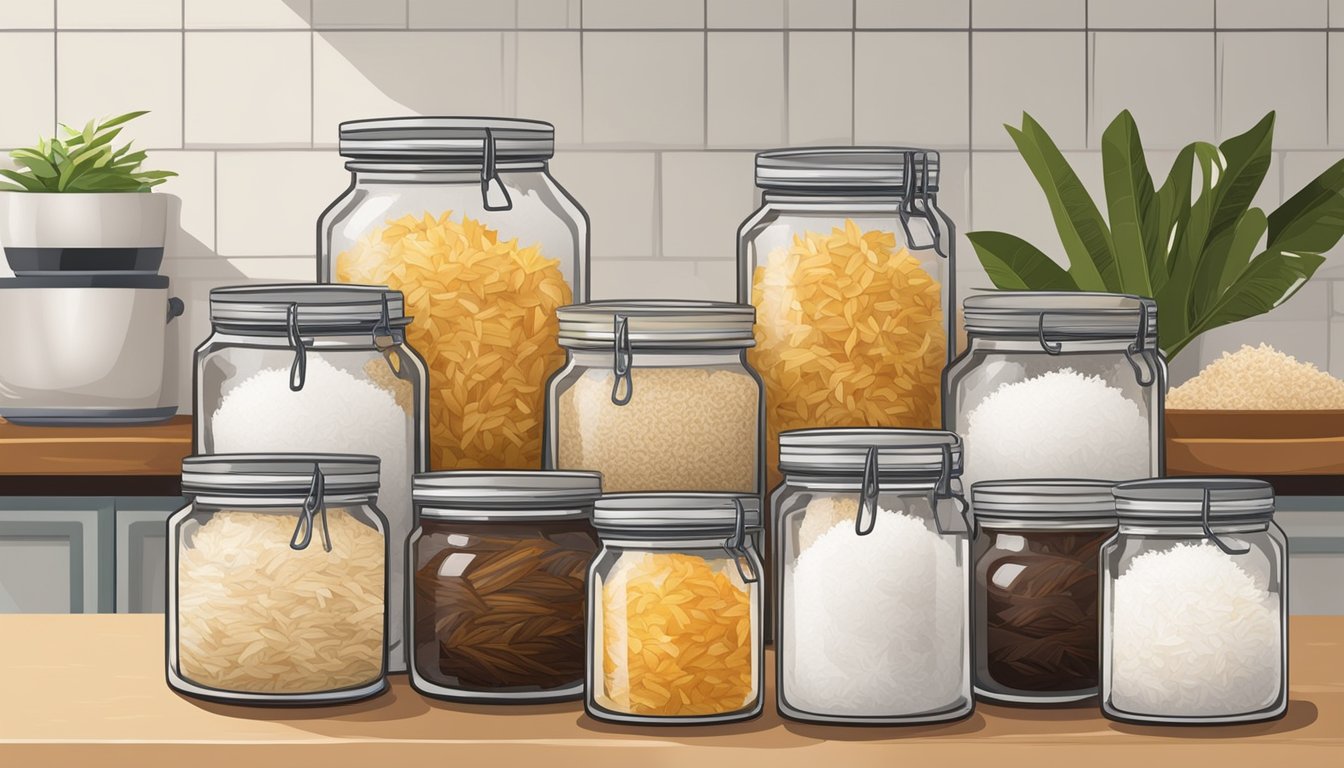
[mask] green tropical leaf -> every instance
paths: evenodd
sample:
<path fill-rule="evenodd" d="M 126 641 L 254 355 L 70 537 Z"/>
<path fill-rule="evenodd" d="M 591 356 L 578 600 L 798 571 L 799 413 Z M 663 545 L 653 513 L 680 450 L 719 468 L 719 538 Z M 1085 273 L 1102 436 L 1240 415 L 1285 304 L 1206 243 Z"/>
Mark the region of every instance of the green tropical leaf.
<path fill-rule="evenodd" d="M 1045 131 L 1034 119 L 1024 113 L 1022 129 L 1005 126 L 1046 196 L 1066 254 L 1070 262 L 1069 273 L 1081 290 L 1097 291 L 1120 290 L 1120 280 L 1113 253 L 1110 234 L 1099 210 L 1074 171 Z"/>
<path fill-rule="evenodd" d="M 16 149 L 10 153 L 12 158 L 17 162 L 28 168 L 34 176 L 46 179 L 54 178 L 58 175 L 58 171 L 47 158 L 30 149 Z"/>
<path fill-rule="evenodd" d="M 1150 279 L 1156 292 L 1160 293 L 1168 279 L 1171 267 L 1171 253 L 1175 248 L 1176 241 L 1187 225 L 1192 203 L 1191 197 L 1196 146 L 1192 144 L 1184 148 L 1179 152 L 1170 169 L 1166 180 L 1157 192 L 1154 205 L 1149 210 L 1147 216 L 1156 222 L 1152 229 L 1154 240 L 1150 245 Z"/>
<path fill-rule="evenodd" d="M 1340 160 L 1319 175 L 1268 216 L 1268 248 L 1292 252 L 1324 253 L 1333 248 L 1344 234 L 1344 160 Z"/>
<path fill-rule="evenodd" d="M 8 169 L 0 169 L 0 176 L 10 179 L 18 185 L 21 190 L 32 192 L 40 192 L 47 191 L 46 185 L 40 179 L 34 178 L 16 171 Z"/>
<path fill-rule="evenodd" d="M 1119 279 L 1119 291 L 1152 298 L 1155 294 L 1150 273 L 1156 271 L 1155 254 L 1149 249 L 1155 244 L 1158 221 L 1148 213 L 1154 204 L 1154 186 L 1144 155 L 1138 130 L 1130 113 L 1126 110 L 1119 114 L 1102 134 L 1102 157 L 1104 181 L 1114 258 Z"/>
<path fill-rule="evenodd" d="M 66 137 L 40 138 L 35 146 L 13 150 L 10 155 L 23 168 L 5 175 L 15 183 L 3 182 L 3 189 L 26 191 L 147 191 L 175 174 L 167 171 L 145 171 L 140 168 L 147 156 L 143 151 L 133 151 L 131 142 L 119 147 L 113 146 L 124 124 L 147 113 L 139 111 L 121 115 L 102 122 L 90 121 L 79 130 L 62 123 L 59 129 Z"/>
<path fill-rule="evenodd" d="M 993 231 L 971 232 L 968 237 L 988 275 L 996 287 L 1007 290 L 1042 290 L 1075 291 L 1080 289 L 1069 273 L 1034 246 L 1011 234 Z"/>
<path fill-rule="evenodd" d="M 99 126 L 100 130 L 104 130 L 122 125 L 143 115 L 148 114 L 148 110 L 142 110 L 140 111 L 135 111 L 123 114 L 103 122 Z"/>
<path fill-rule="evenodd" d="M 1251 260 L 1247 269 L 1234 280 L 1228 289 L 1190 331 L 1165 349 L 1169 357 L 1173 357 L 1197 336 L 1211 329 L 1268 312 L 1290 298 L 1315 272 L 1325 260 L 1320 254 L 1265 251 Z"/>

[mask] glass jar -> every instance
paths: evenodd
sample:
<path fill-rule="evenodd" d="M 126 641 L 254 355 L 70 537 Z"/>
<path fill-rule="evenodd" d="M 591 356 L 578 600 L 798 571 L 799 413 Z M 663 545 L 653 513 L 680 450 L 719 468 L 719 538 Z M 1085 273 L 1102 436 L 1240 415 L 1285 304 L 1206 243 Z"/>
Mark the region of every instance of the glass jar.
<path fill-rule="evenodd" d="M 930 150 L 887 147 L 776 149 L 756 156 L 756 185 L 762 189 L 762 205 L 738 228 L 738 301 L 756 306 L 756 344 L 748 359 L 766 380 L 769 488 L 778 484 L 776 451 L 779 432 L 802 428 L 857 426 L 930 428 L 941 426 L 941 373 L 955 353 L 955 336 L 949 337 L 950 316 L 955 304 L 955 225 L 937 206 L 940 155 Z"/>
<path fill-rule="evenodd" d="M 1271 486 L 1261 481 L 1223 478 L 1179 478 L 1121 483 L 1114 491 L 1120 528 L 1102 547 L 1102 670 L 1100 694 L 1103 714 L 1112 719 L 1145 723 L 1229 723 L 1277 719 L 1287 711 L 1288 553 L 1286 536 L 1273 520 L 1274 498 Z"/>
<path fill-rule="evenodd" d="M 763 669 L 761 563 L 747 530 L 747 515 L 741 497 L 728 494 L 620 494 L 601 497 L 595 505 L 594 520 L 602 545 L 589 573 L 588 654 L 586 712 L 596 719 L 627 723 L 703 724 L 751 719 L 762 713 Z"/>
<path fill-rule="evenodd" d="M 972 713 L 966 508 L 958 480 L 962 467 L 962 449 L 956 434 L 934 430 L 853 428 L 788 431 L 780 435 L 780 467 L 785 479 L 770 501 L 775 521 L 777 706 L 782 717 L 817 723 L 898 724 L 956 720 Z"/>
<path fill-rule="evenodd" d="M 745 352 L 752 344 L 752 310 L 748 306 L 714 302 L 672 301 L 607 302 L 565 307 L 560 310 L 560 343 L 568 352 L 568 360 L 547 384 L 547 468 L 600 471 L 606 493 L 688 490 L 756 494 L 762 490 L 762 382 L 746 360 Z"/>
<path fill-rule="evenodd" d="M 1065 704 L 1084 700 L 1097 695 L 1099 668 L 1098 570 L 1100 546 L 1116 529 L 1112 482 L 1080 480 L 1025 480 L 980 482 L 970 488 L 975 512 L 972 542 L 974 686 L 977 696 L 1001 703 Z"/>
<path fill-rule="evenodd" d="M 1156 303 L 1149 299 L 1121 294 L 1011 291 L 968 297 L 963 304 L 969 347 L 946 371 L 945 428 L 959 433 L 966 445 L 966 485 L 986 480 L 1033 478 L 1089 478 L 1118 481 L 1157 476 L 1162 470 L 1163 401 L 1166 384 L 1165 364 L 1157 349 Z"/>
<path fill-rule="evenodd" d="M 416 352 L 406 343 L 402 294 L 379 287 L 298 284 L 216 288 L 210 294 L 212 333 L 195 352 L 194 435 L 197 454 L 276 452 L 340 453 L 355 448 L 380 457 L 383 481 L 378 504 L 388 516 L 393 547 L 389 564 L 391 583 L 389 648 L 391 672 L 406 671 L 406 652 L 402 644 L 403 554 L 400 544 L 412 531 L 411 477 L 426 468 L 425 369 Z"/>
<path fill-rule="evenodd" d="M 410 117 L 352 121 L 340 126 L 340 150 L 352 175 L 351 185 L 319 218 L 319 282 L 384 284 L 405 294 L 411 322 L 406 335 L 425 359 L 429 370 L 430 466 L 435 469 L 509 468 L 536 469 L 542 458 L 544 377 L 560 365 L 564 355 L 556 343 L 556 308 L 588 298 L 589 232 L 587 214 L 549 173 L 548 162 L 554 151 L 554 128 L 546 122 L 500 118 Z"/>
<path fill-rule="evenodd" d="M 167 609 L 166 613 L 167 679 L 171 688 L 189 696 L 227 703 L 302 705 L 345 703 L 379 694 L 387 688 L 387 523 L 373 502 L 378 492 L 378 459 L 372 456 L 325 454 L 229 454 L 186 457 L 182 467 L 182 489 L 190 503 L 168 519 Z"/>
<path fill-rule="evenodd" d="M 407 542 L 407 559 L 412 565 L 408 624 L 412 647 L 411 684 L 419 693 L 436 698 L 473 702 L 547 702 L 579 699 L 582 694 L 585 664 L 587 572 L 598 545 L 591 523 L 592 505 L 601 492 L 599 474 L 576 472 L 466 471 L 424 474 L 415 477 L 414 496 L 420 525 Z"/>

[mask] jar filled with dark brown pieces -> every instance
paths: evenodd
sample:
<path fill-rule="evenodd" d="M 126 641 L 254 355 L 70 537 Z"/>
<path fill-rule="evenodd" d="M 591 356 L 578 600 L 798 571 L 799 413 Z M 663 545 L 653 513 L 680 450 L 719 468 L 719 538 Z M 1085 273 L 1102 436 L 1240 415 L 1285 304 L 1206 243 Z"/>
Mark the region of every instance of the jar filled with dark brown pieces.
<path fill-rule="evenodd" d="M 600 475 L 586 472 L 456 471 L 416 475 L 412 491 L 420 525 L 407 542 L 411 575 L 409 615 L 412 645 L 411 684 L 426 696 L 456 701 L 547 702 L 581 698 L 585 673 L 586 573 L 598 543 L 591 523 L 592 505 L 600 493 Z"/>
<path fill-rule="evenodd" d="M 1004 703 L 1064 704 L 1096 696 L 1099 677 L 1098 567 L 1100 546 L 1117 528 L 1111 482 L 1084 480 L 1024 480 L 983 482 L 972 485 L 972 504 L 975 526 L 973 541 L 974 691 L 981 698 Z"/>

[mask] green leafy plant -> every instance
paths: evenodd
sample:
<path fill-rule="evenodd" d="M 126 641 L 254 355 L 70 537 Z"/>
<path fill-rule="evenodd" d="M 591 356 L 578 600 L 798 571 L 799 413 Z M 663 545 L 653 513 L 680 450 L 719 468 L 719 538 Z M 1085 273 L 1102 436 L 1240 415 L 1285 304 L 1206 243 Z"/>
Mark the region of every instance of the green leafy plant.
<path fill-rule="evenodd" d="M 126 123 L 148 113 L 142 110 L 121 115 L 99 123 L 90 120 L 81 131 L 62 124 L 61 128 L 67 136 L 43 139 L 34 147 L 14 149 L 9 156 L 22 166 L 22 170 L 0 169 L 0 175 L 10 181 L 0 180 L 0 190 L 27 192 L 147 192 L 176 173 L 168 171 L 145 171 L 140 168 L 147 155 L 142 151 L 133 151 L 130 142 L 114 150 L 112 143 Z"/>
<path fill-rule="evenodd" d="M 1022 127 L 1005 126 L 1046 196 L 1069 265 L 1066 270 L 1034 246 L 1013 235 L 991 230 L 967 234 L 995 287 L 1008 290 L 1089 291 L 1122 292 L 1155 298 L 1158 305 L 1159 345 L 1171 360 L 1198 335 L 1217 327 L 1267 312 L 1290 298 L 1323 263 L 1325 253 L 1344 236 L 1344 159 L 1334 164 L 1268 215 L 1251 203 L 1270 166 L 1274 115 L 1272 111 L 1251 129 L 1218 145 L 1197 141 L 1180 150 L 1163 185 L 1155 187 L 1133 117 L 1128 111 L 1121 112 L 1102 134 L 1102 157 L 1106 211 L 1104 216 L 1054 142 L 1037 122 L 1024 113 Z"/>

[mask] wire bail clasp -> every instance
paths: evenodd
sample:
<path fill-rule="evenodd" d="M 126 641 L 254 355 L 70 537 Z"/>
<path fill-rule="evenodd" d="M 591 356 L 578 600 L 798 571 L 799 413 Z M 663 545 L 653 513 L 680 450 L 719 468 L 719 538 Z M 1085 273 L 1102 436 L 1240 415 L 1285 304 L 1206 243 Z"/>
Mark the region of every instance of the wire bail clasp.
<path fill-rule="evenodd" d="M 1229 555 L 1241 555 L 1250 552 L 1251 548 L 1249 544 L 1241 548 L 1234 548 L 1213 532 L 1210 525 L 1211 502 L 1210 491 L 1206 486 L 1203 490 L 1201 514 L 1201 520 L 1203 532 L 1220 550 Z"/>
<path fill-rule="evenodd" d="M 326 552 L 332 552 L 332 545 L 329 532 L 327 513 L 324 499 L 325 495 L 325 479 L 319 465 L 315 463 L 309 491 L 302 505 L 300 515 L 290 542 L 291 549 L 298 551 L 306 549 L 311 542 L 315 525 L 315 517 L 321 515 L 323 545 Z"/>
<path fill-rule="evenodd" d="M 952 530 L 949 526 L 945 526 L 939 515 L 940 502 L 944 500 L 951 500 L 956 506 L 963 523 L 970 529 L 970 523 L 965 519 L 970 507 L 962 494 L 952 488 L 952 477 L 953 459 L 951 446 L 947 444 L 941 444 L 941 460 L 939 474 L 927 497 L 930 507 L 930 511 L 939 534 L 945 534 Z"/>
<path fill-rule="evenodd" d="M 859 507 L 856 513 L 855 532 L 857 536 L 865 536 L 871 533 L 875 527 L 879 507 L 878 503 L 880 490 L 879 475 L 879 450 L 877 446 L 870 446 L 867 452 L 861 482 Z M 869 521 L 865 527 L 864 523 L 865 515 Z"/>
<path fill-rule="evenodd" d="M 627 315 L 616 313 L 613 319 L 613 367 L 614 379 L 611 397 L 612 404 L 623 406 L 631 401 L 633 390 L 631 369 L 633 353 L 629 333 L 629 319 Z M 624 396 L 620 393 L 624 387 Z"/>
<path fill-rule="evenodd" d="M 289 382 L 289 389 L 295 392 L 302 391 L 306 381 L 306 347 L 301 335 L 298 322 L 298 303 L 290 303 L 287 308 L 286 315 L 287 334 L 290 347 L 294 350 L 295 355 L 291 367 Z"/>
<path fill-rule="evenodd" d="M 761 575 L 746 549 L 747 540 L 745 526 L 746 511 L 740 498 L 735 496 L 732 500 L 735 508 L 735 516 L 733 532 L 723 543 L 723 548 L 733 560 L 738 572 L 744 583 L 749 584 L 757 583 Z"/>
<path fill-rule="evenodd" d="M 498 176 L 496 154 L 496 142 L 492 128 L 486 127 L 484 131 L 483 145 L 483 158 L 480 181 L 483 207 L 488 211 L 511 210 L 513 206 L 511 198 L 507 189 Z"/>
<path fill-rule="evenodd" d="M 385 291 L 381 296 L 380 316 L 371 330 L 371 341 L 375 349 L 382 351 L 394 345 L 394 337 L 390 317 L 389 299 Z"/>
<path fill-rule="evenodd" d="M 1043 311 L 1039 314 L 1038 323 L 1038 340 L 1043 350 L 1048 354 L 1053 356 L 1061 354 L 1062 350 L 1062 343 L 1048 341 L 1046 334 L 1046 319 L 1049 312 Z"/>
<path fill-rule="evenodd" d="M 1149 332 L 1149 307 L 1154 303 L 1149 299 L 1141 298 L 1139 310 L 1140 314 L 1137 332 L 1134 342 L 1127 346 L 1124 353 L 1127 360 L 1133 370 L 1138 384 L 1142 387 L 1149 387 L 1157 380 L 1157 367 L 1154 361 L 1150 359 L 1151 350 L 1147 346 L 1147 339 Z M 1148 370 L 1146 381 L 1144 373 L 1134 355 L 1142 359 Z"/>

